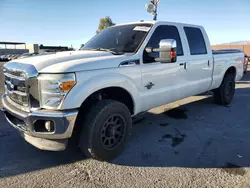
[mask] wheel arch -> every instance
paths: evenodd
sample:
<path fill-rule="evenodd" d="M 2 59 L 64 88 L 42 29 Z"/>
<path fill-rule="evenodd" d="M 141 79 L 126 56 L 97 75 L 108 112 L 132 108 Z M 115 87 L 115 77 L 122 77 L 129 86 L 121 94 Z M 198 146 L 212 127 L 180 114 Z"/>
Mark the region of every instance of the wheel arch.
<path fill-rule="evenodd" d="M 141 109 L 141 105 L 142 101 L 137 88 L 134 82 L 129 78 L 123 75 L 117 74 L 109 74 L 97 76 L 84 82 L 84 81 L 79 80 L 79 83 L 70 91 L 65 100 L 61 109 L 79 108 L 83 106 L 85 101 L 95 96 L 100 92 L 112 97 L 109 99 L 118 99 L 118 101 L 122 102 L 128 105 L 129 110 L 130 110 L 132 115 L 138 113 Z M 129 101 L 123 101 L 120 96 L 125 96 L 125 99 Z M 131 104 L 133 104 L 133 109 L 131 108 Z"/>
<path fill-rule="evenodd" d="M 85 106 L 85 105 L 89 106 L 89 104 L 87 103 L 92 102 L 107 99 L 117 100 L 117 101 L 121 102 L 126 105 L 132 115 L 134 114 L 135 110 L 135 102 L 130 92 L 123 88 L 118 86 L 113 86 L 109 87 L 105 87 L 98 90 L 89 95 L 82 103 L 80 107 L 81 109 L 86 107 Z"/>
<path fill-rule="evenodd" d="M 235 66 L 232 66 L 228 68 L 225 73 L 223 78 L 228 74 L 233 74 L 235 79 L 236 77 L 236 75 L 237 71 Z"/>

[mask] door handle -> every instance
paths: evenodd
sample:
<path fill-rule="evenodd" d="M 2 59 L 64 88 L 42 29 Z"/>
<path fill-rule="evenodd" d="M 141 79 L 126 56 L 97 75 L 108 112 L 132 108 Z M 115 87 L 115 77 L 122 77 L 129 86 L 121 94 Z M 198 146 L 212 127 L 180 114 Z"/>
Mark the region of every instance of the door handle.
<path fill-rule="evenodd" d="M 146 85 L 144 86 L 149 90 L 155 85 L 151 82 L 150 82 Z"/>
<path fill-rule="evenodd" d="M 210 61 L 208 59 L 208 66 L 210 66 Z"/>
<path fill-rule="evenodd" d="M 181 63 L 178 65 L 183 66 L 184 66 L 184 69 L 188 68 L 186 67 L 187 63 L 185 62 L 186 63 Z"/>

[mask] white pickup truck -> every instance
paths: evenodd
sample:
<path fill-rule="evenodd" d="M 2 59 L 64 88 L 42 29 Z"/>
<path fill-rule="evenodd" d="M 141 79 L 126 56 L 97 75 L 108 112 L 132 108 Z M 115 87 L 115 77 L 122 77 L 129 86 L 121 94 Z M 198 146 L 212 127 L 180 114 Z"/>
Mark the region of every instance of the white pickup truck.
<path fill-rule="evenodd" d="M 149 109 L 191 96 L 213 90 L 215 102 L 221 105 L 227 105 L 231 103 L 235 90 L 235 82 L 243 77 L 244 52 L 238 51 L 231 52 L 225 51 L 212 51 L 207 35 L 203 27 L 199 26 L 179 23 L 148 21 L 142 21 L 119 25 L 106 29 L 94 37 L 79 51 L 62 52 L 54 54 L 13 60 L 4 65 L 5 85 L 5 93 L 2 97 L 3 108 L 6 118 L 11 125 L 19 131 L 26 141 L 43 150 L 61 151 L 65 149 L 71 137 L 76 136 L 78 145 L 87 156 L 102 160 L 110 160 L 117 156 L 124 148 L 132 127 L 132 117 Z"/>

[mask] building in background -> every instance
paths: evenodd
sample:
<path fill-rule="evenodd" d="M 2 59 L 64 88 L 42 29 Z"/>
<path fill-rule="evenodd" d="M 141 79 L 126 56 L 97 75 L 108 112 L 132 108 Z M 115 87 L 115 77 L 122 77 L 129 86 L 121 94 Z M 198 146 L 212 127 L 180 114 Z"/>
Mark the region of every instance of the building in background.
<path fill-rule="evenodd" d="M 26 43 L 22 42 L 0 42 L 0 57 L 1 55 L 16 54 L 20 54 L 27 53 L 30 51 L 27 48 L 27 47 Z"/>
<path fill-rule="evenodd" d="M 69 51 L 74 49 L 72 48 L 70 48 L 66 46 L 44 46 L 42 43 L 41 45 L 35 44 L 27 44 L 26 47 L 29 51 L 29 53 L 33 53 L 38 54 L 49 52 L 56 52 Z"/>
<path fill-rule="evenodd" d="M 74 50 L 72 46 L 70 48 L 66 46 L 47 46 L 35 44 L 27 44 L 23 42 L 0 42 L 0 61 L 7 61 L 23 57 L 28 57 L 36 55 L 41 55 L 49 53 L 53 53 L 57 52 L 68 51 Z"/>

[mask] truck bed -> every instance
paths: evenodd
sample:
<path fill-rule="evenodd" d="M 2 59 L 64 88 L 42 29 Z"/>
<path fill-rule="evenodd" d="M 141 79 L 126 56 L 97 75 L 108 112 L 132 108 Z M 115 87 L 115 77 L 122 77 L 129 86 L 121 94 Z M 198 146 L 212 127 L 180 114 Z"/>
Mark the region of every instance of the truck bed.
<path fill-rule="evenodd" d="M 225 67 L 229 67 L 234 66 L 236 69 L 236 75 L 235 80 L 237 81 L 241 79 L 243 75 L 243 59 L 244 55 L 243 51 L 237 49 L 235 50 L 230 49 L 230 50 L 224 49 L 226 50 L 217 50 L 213 51 L 213 57 L 214 61 L 213 68 L 213 79 L 210 90 L 215 89 L 219 87 L 224 77 L 225 70 Z M 227 66 L 224 65 L 228 64 L 227 65 Z"/>
<path fill-rule="evenodd" d="M 222 49 L 220 50 L 214 50 L 212 51 L 213 55 L 223 54 L 236 53 L 242 53 L 244 52 L 240 49 Z"/>

